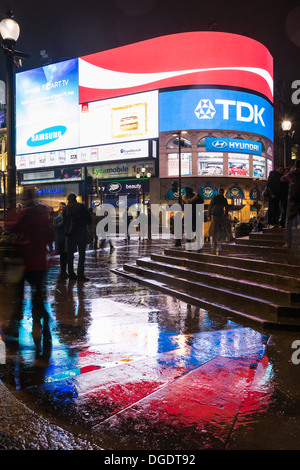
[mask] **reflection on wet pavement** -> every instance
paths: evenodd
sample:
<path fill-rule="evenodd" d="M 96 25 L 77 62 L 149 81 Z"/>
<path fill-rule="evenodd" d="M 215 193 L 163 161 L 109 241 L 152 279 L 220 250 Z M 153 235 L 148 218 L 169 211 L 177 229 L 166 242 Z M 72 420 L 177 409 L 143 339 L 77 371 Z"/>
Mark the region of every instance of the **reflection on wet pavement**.
<path fill-rule="evenodd" d="M 105 449 L 225 449 L 234 426 L 250 424 L 254 414 L 266 412 L 273 389 L 272 366 L 265 354 L 268 336 L 166 295 L 149 289 L 112 273 L 110 269 L 153 251 L 162 251 L 162 244 L 155 241 L 151 244 L 134 242 L 129 245 L 119 242 L 111 255 L 108 250 L 88 251 L 86 275 L 91 279 L 89 284 L 58 280 L 58 259 L 53 257 L 47 284 L 47 308 L 51 315 L 52 345 L 37 350 L 31 335 L 31 305 L 29 288 L 26 287 L 22 316 L 14 322 L 18 339 L 4 335 L 10 322 L 14 296 L 13 286 L 1 286 L 2 296 L 0 323 L 2 340 L 0 344 L 0 378 L 14 394 L 30 407 L 77 434 L 85 434 Z"/>

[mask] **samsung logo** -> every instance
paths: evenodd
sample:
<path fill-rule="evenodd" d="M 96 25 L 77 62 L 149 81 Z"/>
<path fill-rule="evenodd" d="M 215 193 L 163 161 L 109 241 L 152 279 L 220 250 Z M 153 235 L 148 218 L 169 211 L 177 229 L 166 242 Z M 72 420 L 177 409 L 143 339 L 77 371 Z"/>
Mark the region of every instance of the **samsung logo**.
<path fill-rule="evenodd" d="M 64 135 L 68 127 L 64 126 L 52 126 L 54 127 L 47 128 L 36 133 L 28 139 L 27 144 L 28 146 L 33 147 L 45 145 L 54 141 L 58 139 Z"/>

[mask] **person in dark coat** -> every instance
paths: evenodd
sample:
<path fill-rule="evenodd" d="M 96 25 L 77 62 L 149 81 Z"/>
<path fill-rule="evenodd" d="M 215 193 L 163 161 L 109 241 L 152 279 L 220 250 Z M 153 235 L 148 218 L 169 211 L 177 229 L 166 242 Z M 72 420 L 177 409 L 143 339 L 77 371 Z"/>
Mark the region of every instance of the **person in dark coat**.
<path fill-rule="evenodd" d="M 68 272 L 70 280 L 88 281 L 89 279 L 85 277 L 84 270 L 86 246 L 87 230 L 87 226 L 91 224 L 92 222 L 91 216 L 87 208 L 82 204 L 77 202 L 77 195 L 71 192 L 67 197 L 68 203 L 63 212 L 63 218 L 65 229 L 65 233 L 67 237 L 68 263 Z M 77 276 L 74 271 L 74 253 L 78 250 L 79 255 L 78 263 Z"/>
<path fill-rule="evenodd" d="M 280 179 L 282 175 L 284 170 L 283 166 L 279 166 L 276 170 L 272 170 L 269 174 L 267 182 L 267 188 L 269 189 L 270 193 L 268 208 L 268 222 L 269 228 L 273 228 L 279 225 L 279 220 L 278 222 L 279 215 L 280 193 L 281 188 Z"/>
<path fill-rule="evenodd" d="M 281 181 L 280 179 L 280 189 L 279 198 L 280 206 L 279 204 L 280 212 L 280 217 L 279 224 L 281 228 L 284 228 L 286 223 L 287 206 L 288 200 L 289 186 L 289 182 L 287 181 Z M 283 175 L 285 175 L 289 173 L 290 172 L 290 168 L 284 168 Z"/>
<path fill-rule="evenodd" d="M 55 253 L 60 256 L 60 271 L 61 269 L 60 275 L 61 279 L 65 279 L 68 277 L 67 270 L 67 238 L 65 235 L 65 231 L 63 219 L 63 212 L 66 206 L 64 202 L 59 203 L 59 208 L 58 212 L 54 218 L 53 223 L 55 234 Z"/>
<path fill-rule="evenodd" d="M 194 193 L 193 189 L 188 187 L 185 187 L 185 193 L 182 198 L 182 200 L 183 204 L 187 204 L 192 206 L 192 224 L 191 229 L 187 235 L 187 242 L 190 242 L 192 237 L 192 232 L 196 232 L 197 207 L 198 204 L 204 204 L 204 200 L 203 200 L 202 196 L 197 193 Z"/>
<path fill-rule="evenodd" d="M 225 231 L 228 241 L 232 242 L 231 225 L 228 219 L 228 202 L 224 195 L 224 189 L 220 188 L 217 195 L 213 197 L 209 205 L 208 212 L 208 221 L 212 220 L 209 231 L 209 235 L 213 237 L 213 246 L 215 252 L 218 244 L 218 241 L 221 237 L 221 232 L 222 228 Z"/>
<path fill-rule="evenodd" d="M 286 228 L 285 233 L 285 239 L 286 243 L 285 248 L 291 248 L 292 242 L 292 228 L 300 223 L 300 160 L 296 160 L 295 164 L 291 171 L 280 178 L 283 183 L 284 181 L 289 182 L 289 192 L 287 208 Z"/>
<path fill-rule="evenodd" d="M 9 222 L 9 228 L 11 232 L 19 234 L 18 251 L 19 256 L 24 260 L 25 272 L 23 281 L 20 283 L 17 301 L 20 309 L 20 303 L 23 299 L 24 281 L 26 281 L 30 284 L 32 291 L 32 315 L 33 321 L 32 334 L 36 345 L 39 346 L 43 335 L 44 340 L 51 340 L 51 335 L 49 327 L 49 314 L 45 307 L 45 280 L 48 267 L 48 252 L 53 239 L 53 231 L 50 220 L 50 212 L 48 207 L 34 201 L 34 193 L 29 189 L 25 189 L 23 193 L 23 208 L 16 213 L 15 219 Z"/>

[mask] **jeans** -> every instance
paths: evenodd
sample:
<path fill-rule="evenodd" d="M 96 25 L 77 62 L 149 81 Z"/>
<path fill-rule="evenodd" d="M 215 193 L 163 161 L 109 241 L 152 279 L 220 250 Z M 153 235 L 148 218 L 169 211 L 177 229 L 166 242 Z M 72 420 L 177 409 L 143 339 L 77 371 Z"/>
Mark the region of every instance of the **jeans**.
<path fill-rule="evenodd" d="M 86 252 L 86 241 L 81 239 L 74 239 L 69 237 L 68 240 L 68 272 L 69 276 L 75 275 L 74 268 L 74 254 L 77 250 L 79 255 L 78 260 L 78 265 L 77 274 L 80 278 L 84 276 L 85 252 Z"/>

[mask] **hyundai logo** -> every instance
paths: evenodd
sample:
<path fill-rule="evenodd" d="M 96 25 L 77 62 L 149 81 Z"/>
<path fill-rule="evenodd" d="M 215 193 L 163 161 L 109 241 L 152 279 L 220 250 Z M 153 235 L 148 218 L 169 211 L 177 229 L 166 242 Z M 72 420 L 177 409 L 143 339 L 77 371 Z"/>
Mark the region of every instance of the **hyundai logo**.
<path fill-rule="evenodd" d="M 222 149 L 226 147 L 227 145 L 227 143 L 226 142 L 221 140 L 216 140 L 218 141 L 214 141 L 212 144 L 213 147 L 218 149 Z"/>

